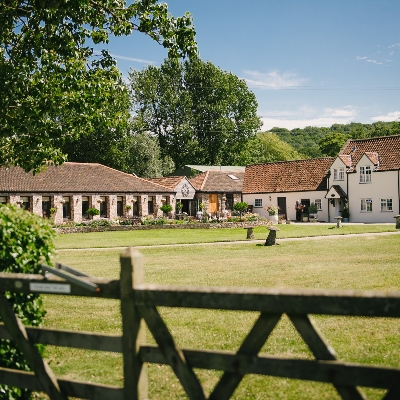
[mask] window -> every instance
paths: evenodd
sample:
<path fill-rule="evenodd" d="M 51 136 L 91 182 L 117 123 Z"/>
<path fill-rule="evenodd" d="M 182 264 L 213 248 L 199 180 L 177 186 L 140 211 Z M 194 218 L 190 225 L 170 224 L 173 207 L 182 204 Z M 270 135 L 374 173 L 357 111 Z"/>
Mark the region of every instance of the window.
<path fill-rule="evenodd" d="M 371 167 L 369 166 L 363 166 L 365 167 L 360 167 L 360 183 L 370 183 L 371 181 Z"/>
<path fill-rule="evenodd" d="M 320 199 L 314 199 L 314 203 L 315 203 L 318 209 L 318 210 L 322 210 L 322 200 Z"/>
<path fill-rule="evenodd" d="M 389 199 L 381 199 L 380 202 L 381 207 L 380 211 L 393 211 L 393 205 L 392 207 L 393 202 L 391 198 Z"/>
<path fill-rule="evenodd" d="M 30 197 L 28 196 L 21 196 L 21 208 L 22 208 L 29 211 L 31 210 L 30 207 Z"/>
<path fill-rule="evenodd" d="M 257 207 L 262 207 L 262 199 L 255 199 L 255 201 L 254 206 Z"/>
<path fill-rule="evenodd" d="M 107 201 L 106 196 L 100 196 L 100 217 L 105 218 L 107 218 Z"/>
<path fill-rule="evenodd" d="M 0 196 L 0 204 L 6 204 L 7 202 L 7 197 L 5 196 Z"/>
<path fill-rule="evenodd" d="M 66 219 L 71 219 L 71 212 L 70 197 L 66 196 L 68 197 L 63 197 L 63 218 Z"/>
<path fill-rule="evenodd" d="M 361 207 L 360 211 L 365 212 L 372 212 L 372 199 L 361 199 Z"/>
<path fill-rule="evenodd" d="M 148 198 L 148 214 L 150 215 L 154 213 L 154 207 L 153 198 L 154 197 L 150 196 Z"/>
<path fill-rule="evenodd" d="M 333 179 L 336 180 L 344 180 L 345 172 L 344 173 L 344 168 L 335 168 L 334 170 Z"/>
<path fill-rule="evenodd" d="M 89 207 L 89 197 L 87 196 L 82 196 L 82 217 L 86 217 L 86 214 Z"/>
<path fill-rule="evenodd" d="M 43 196 L 42 199 L 42 214 L 43 218 L 49 218 L 51 213 L 50 214 L 51 204 L 51 200 L 49 196 Z"/>
<path fill-rule="evenodd" d="M 117 215 L 118 217 L 122 217 L 123 215 L 123 197 L 121 196 L 117 196 Z"/>
<path fill-rule="evenodd" d="M 227 193 L 226 195 L 225 208 L 228 210 L 233 210 L 233 204 L 234 198 L 233 193 Z"/>

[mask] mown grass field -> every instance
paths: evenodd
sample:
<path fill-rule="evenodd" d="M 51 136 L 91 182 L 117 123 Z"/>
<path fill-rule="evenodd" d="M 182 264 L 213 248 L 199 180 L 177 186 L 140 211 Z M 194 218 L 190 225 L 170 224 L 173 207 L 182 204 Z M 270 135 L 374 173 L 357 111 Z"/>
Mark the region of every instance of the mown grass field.
<path fill-rule="evenodd" d="M 335 237 L 322 240 L 284 241 L 278 246 L 266 247 L 254 242 L 168 247 L 149 247 L 140 250 L 144 256 L 146 282 L 153 283 L 204 286 L 229 286 L 375 290 L 400 291 L 400 235 L 374 236 L 356 236 L 349 237 Z M 390 319 L 354 318 L 314 316 L 316 323 L 341 360 L 400 367 L 400 320 Z M 160 309 L 179 346 L 190 348 L 236 350 L 255 320 L 256 313 L 171 309 Z M 60 249 L 57 260 L 95 276 L 114 278 L 119 277 L 119 255 L 121 251 L 109 247 L 128 245 L 132 237 L 107 232 L 94 234 L 65 235 L 57 239 L 57 245 Z M 44 299 L 45 307 L 48 311 L 45 326 L 60 329 L 80 330 L 119 334 L 121 326 L 118 301 L 100 300 L 46 295 Z M 122 360 L 119 354 L 86 351 L 48 346 L 45 355 L 55 373 L 59 376 L 118 385 L 122 385 Z M 234 399 L 339 399 L 331 385 L 257 376 L 246 376 L 234 395 Z M 155 238 L 157 244 L 174 243 L 182 239 L 186 242 L 215 241 L 245 239 L 244 229 L 222 230 L 149 231 L 133 231 L 135 244 L 150 245 Z M 260 353 L 286 357 L 313 358 L 310 352 L 285 316 L 276 328 Z M 185 399 L 185 395 L 169 367 L 151 364 L 148 368 L 149 382 L 150 399 Z M 346 229 L 357 229 L 359 234 L 364 230 L 378 229 L 377 225 L 360 225 L 334 229 L 326 225 L 293 227 L 289 225 L 282 228 L 277 237 L 301 236 L 301 232 L 309 236 L 342 232 Z M 214 371 L 196 371 L 207 391 L 211 391 L 221 373 Z M 367 389 L 368 398 L 377 399 L 382 397 L 383 391 Z M 256 229 L 256 239 L 266 239 L 266 227 Z M 106 249 L 74 250 L 74 248 L 89 248 L 93 243 Z M 154 343 L 153 338 L 148 334 L 148 343 Z M 393 227 L 384 225 L 380 231 Z"/>
<path fill-rule="evenodd" d="M 174 244 L 207 243 L 219 241 L 225 242 L 241 240 L 245 239 L 246 233 L 243 228 L 230 228 L 212 229 L 167 229 L 137 230 L 114 232 L 101 232 L 58 235 L 56 241 L 56 245 L 58 249 L 71 248 L 101 248 L 116 247 L 139 246 L 148 246 L 164 244 Z M 343 224 L 343 228 L 337 229 L 335 224 L 321 224 L 309 225 L 297 224 L 279 225 L 280 230 L 278 237 L 282 238 L 337 235 L 382 232 L 392 232 L 396 231 L 395 224 L 384 224 L 380 225 L 370 224 L 363 224 L 355 225 Z M 265 226 L 255 227 L 254 232 L 257 239 L 265 239 L 268 232 Z"/>

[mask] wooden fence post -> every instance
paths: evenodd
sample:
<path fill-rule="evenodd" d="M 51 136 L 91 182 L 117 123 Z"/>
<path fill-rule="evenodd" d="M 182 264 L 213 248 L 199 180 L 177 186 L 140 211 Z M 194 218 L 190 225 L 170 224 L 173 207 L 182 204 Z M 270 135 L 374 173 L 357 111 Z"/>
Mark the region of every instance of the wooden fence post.
<path fill-rule="evenodd" d="M 120 258 L 121 269 L 120 276 L 121 300 L 122 326 L 123 331 L 122 336 L 123 361 L 124 365 L 124 400 L 140 400 L 148 398 L 148 388 L 146 367 L 142 362 L 139 352 L 140 346 L 146 342 L 146 334 L 144 321 L 141 316 L 138 309 L 135 305 L 133 292 L 135 285 L 144 282 L 143 260 L 140 252 L 132 248 L 128 248 L 121 253 Z"/>

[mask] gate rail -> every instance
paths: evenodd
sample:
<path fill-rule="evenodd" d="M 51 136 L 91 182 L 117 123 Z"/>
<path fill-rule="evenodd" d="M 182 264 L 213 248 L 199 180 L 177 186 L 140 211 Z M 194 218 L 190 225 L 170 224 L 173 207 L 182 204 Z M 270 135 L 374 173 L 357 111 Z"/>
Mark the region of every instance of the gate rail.
<path fill-rule="evenodd" d="M 400 318 L 400 292 L 260 289 L 211 287 L 188 287 L 145 284 L 141 254 L 130 247 L 121 254 L 121 274 L 119 280 L 98 279 L 81 274 L 77 279 L 90 283 L 92 290 L 65 277 L 18 274 L 0 274 L 1 291 L 47 293 L 104 298 L 121 299 L 122 336 L 26 327 L 18 321 L 4 297 L 0 293 L 0 314 L 5 324 L 0 324 L 0 338 L 14 340 L 25 355 L 33 370 L 29 373 L 0 367 L 0 383 L 48 393 L 52 399 L 65 399 L 69 396 L 92 399 L 144 399 L 148 397 L 145 362 L 170 365 L 190 399 L 205 399 L 205 393 L 192 368 L 223 370 L 222 376 L 210 395 L 209 399 L 229 399 L 246 374 L 255 374 L 331 383 L 343 399 L 365 399 L 359 386 L 388 389 L 384 399 L 400 399 L 400 368 L 341 362 L 318 329 L 309 314 L 324 315 Z M 237 352 L 182 349 L 178 347 L 157 309 L 161 306 L 187 308 L 257 311 L 260 315 Z M 56 378 L 46 363 L 35 352 L 34 343 L 38 343 L 123 353 L 124 383 L 123 387 L 82 382 Z M 316 359 L 306 360 L 264 356 L 258 354 L 283 314 L 286 314 Z M 145 323 L 155 338 L 157 345 L 145 345 Z M 75 270 L 64 268 L 70 273 Z"/>

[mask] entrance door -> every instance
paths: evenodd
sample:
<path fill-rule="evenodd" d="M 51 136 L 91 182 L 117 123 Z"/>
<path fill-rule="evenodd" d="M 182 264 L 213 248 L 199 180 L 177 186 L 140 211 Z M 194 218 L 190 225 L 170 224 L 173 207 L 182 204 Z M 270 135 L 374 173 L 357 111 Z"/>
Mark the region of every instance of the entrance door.
<path fill-rule="evenodd" d="M 301 199 L 301 202 L 304 207 L 303 213 L 306 214 L 308 214 L 308 208 L 310 205 L 310 199 Z"/>
<path fill-rule="evenodd" d="M 278 214 L 283 216 L 284 219 L 288 218 L 287 217 L 286 201 L 286 197 L 278 197 L 277 200 L 277 204 L 279 208 L 279 210 Z"/>
<path fill-rule="evenodd" d="M 216 194 L 210 194 L 209 197 L 209 212 L 212 213 L 216 213 L 218 210 L 218 195 Z"/>

